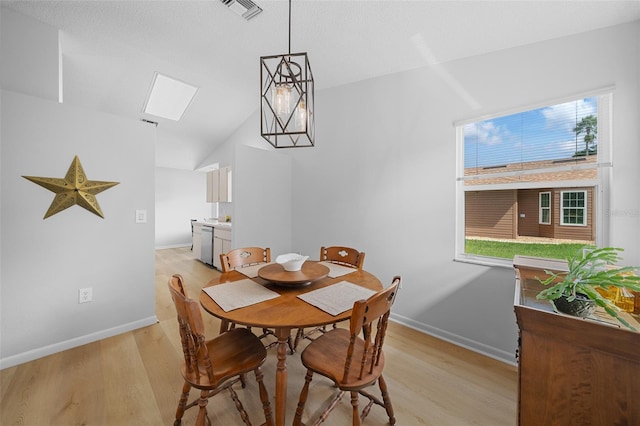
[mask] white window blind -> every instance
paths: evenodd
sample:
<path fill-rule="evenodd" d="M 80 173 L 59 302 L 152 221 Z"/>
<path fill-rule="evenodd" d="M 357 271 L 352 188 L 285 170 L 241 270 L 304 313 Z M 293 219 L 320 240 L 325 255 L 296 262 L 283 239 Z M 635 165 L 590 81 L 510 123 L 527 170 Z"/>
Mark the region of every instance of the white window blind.
<path fill-rule="evenodd" d="M 466 188 L 481 185 L 511 185 L 524 182 L 531 183 L 566 181 L 595 181 L 597 177 L 597 168 L 602 165 L 598 151 L 600 135 L 598 129 L 598 104 L 608 100 L 609 95 L 583 98 L 513 114 L 496 117 L 466 124 L 462 128 L 464 140 L 464 166 L 463 173 L 459 173 L 458 179 L 463 181 Z"/>

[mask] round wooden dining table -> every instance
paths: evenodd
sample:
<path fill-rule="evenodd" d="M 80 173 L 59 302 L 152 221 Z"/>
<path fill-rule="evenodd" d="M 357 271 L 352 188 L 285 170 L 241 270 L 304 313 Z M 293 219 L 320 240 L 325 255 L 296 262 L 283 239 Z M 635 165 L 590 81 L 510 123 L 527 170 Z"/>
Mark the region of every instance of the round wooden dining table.
<path fill-rule="evenodd" d="M 209 313 L 220 319 L 246 326 L 273 329 L 278 340 L 277 349 L 276 386 L 275 393 L 275 422 L 277 426 L 283 426 L 285 422 L 287 391 L 287 372 L 286 363 L 287 343 L 293 329 L 318 327 L 349 319 L 351 315 L 351 309 L 335 316 L 328 313 L 300 299 L 298 295 L 344 281 L 377 291 L 383 288 L 380 280 L 370 273 L 360 269 L 354 269 L 354 272 L 334 278 L 328 276 L 303 285 L 287 285 L 273 283 L 259 277 L 251 278 L 254 282 L 258 283 L 271 290 L 277 292 L 280 296 L 263 302 L 226 312 L 203 290 L 200 294 L 200 304 Z M 247 279 L 246 275 L 234 270 L 223 274 L 206 283 L 206 287 Z"/>

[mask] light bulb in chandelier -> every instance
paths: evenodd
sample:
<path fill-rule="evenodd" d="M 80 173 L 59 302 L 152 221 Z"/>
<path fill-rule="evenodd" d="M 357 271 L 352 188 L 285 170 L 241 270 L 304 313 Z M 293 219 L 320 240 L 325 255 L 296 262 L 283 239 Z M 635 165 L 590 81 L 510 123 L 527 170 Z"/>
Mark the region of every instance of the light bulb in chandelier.
<path fill-rule="evenodd" d="M 290 85 L 286 84 L 276 84 L 274 89 L 272 93 L 272 103 L 274 110 L 275 114 L 282 119 L 288 117 L 291 112 L 291 107 L 290 103 L 291 95 L 291 89 Z"/>
<path fill-rule="evenodd" d="M 299 102 L 295 112 L 295 122 L 296 130 L 305 132 L 307 124 L 307 114 L 308 114 L 305 102 L 301 99 Z"/>

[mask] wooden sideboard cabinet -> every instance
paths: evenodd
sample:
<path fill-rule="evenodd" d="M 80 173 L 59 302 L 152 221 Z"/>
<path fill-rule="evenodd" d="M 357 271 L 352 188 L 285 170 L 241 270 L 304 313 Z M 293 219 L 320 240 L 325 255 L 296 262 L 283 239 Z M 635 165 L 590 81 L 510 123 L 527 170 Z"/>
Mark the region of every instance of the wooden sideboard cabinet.
<path fill-rule="evenodd" d="M 534 277 L 546 277 L 544 270 L 566 271 L 566 262 L 519 256 L 515 256 L 514 261 L 516 280 L 514 307 L 519 329 L 519 346 L 518 353 L 519 373 L 518 424 L 522 426 L 573 425 L 578 426 L 629 425 L 640 425 L 640 334 L 623 327 L 604 313 L 596 315 L 596 319 L 583 319 L 555 312 L 549 300 L 536 300 L 537 293 L 544 288 Z M 638 317 L 625 313 L 625 318 L 634 323 L 639 330 Z"/>

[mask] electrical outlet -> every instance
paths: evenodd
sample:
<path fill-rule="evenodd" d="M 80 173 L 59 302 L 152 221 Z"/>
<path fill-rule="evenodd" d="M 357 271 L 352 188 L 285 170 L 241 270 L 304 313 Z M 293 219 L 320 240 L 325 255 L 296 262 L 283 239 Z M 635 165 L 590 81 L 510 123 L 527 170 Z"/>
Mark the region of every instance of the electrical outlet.
<path fill-rule="evenodd" d="M 78 303 L 80 304 L 90 302 L 92 301 L 92 288 L 82 288 L 84 289 L 79 289 L 78 296 Z"/>

